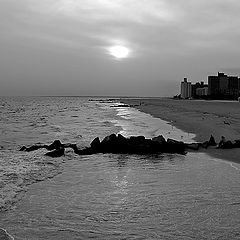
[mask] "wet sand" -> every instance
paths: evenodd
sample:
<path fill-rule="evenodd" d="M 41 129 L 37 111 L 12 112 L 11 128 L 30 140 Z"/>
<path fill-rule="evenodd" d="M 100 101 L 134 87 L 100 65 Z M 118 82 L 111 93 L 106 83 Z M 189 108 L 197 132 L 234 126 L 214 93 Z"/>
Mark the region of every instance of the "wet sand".
<path fill-rule="evenodd" d="M 227 140 L 231 140 L 240 139 L 240 103 L 231 101 L 215 101 L 193 100 L 176 100 L 164 98 L 151 98 L 133 99 L 128 98 L 120 100 L 126 104 L 134 105 L 141 111 L 151 114 L 152 116 L 160 118 L 167 121 L 182 130 L 196 135 L 195 140 L 200 142 L 208 140 L 211 134 L 215 137 L 216 142 L 219 142 L 221 136 L 225 136 Z M 215 149 L 205 151 L 216 157 L 240 163 L 240 149 L 229 149 L 225 150 Z"/>

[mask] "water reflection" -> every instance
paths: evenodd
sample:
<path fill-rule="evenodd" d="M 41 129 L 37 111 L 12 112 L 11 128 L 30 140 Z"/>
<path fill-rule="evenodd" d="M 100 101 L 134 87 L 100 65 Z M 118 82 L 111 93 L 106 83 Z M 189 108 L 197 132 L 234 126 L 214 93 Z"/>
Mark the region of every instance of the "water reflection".
<path fill-rule="evenodd" d="M 123 128 L 119 133 L 127 137 L 135 135 L 143 135 L 149 138 L 151 138 L 155 136 L 162 135 L 166 138 L 172 138 L 183 141 L 188 142 L 192 142 L 195 135 L 193 134 L 187 133 L 173 126 L 171 122 L 169 123 L 158 118 L 155 118 L 150 115 L 139 111 L 139 110 L 132 108 L 126 108 L 122 107 L 120 108 L 116 108 L 118 112 L 117 115 L 120 119 L 110 121 L 117 126 Z"/>
<path fill-rule="evenodd" d="M 125 167 L 127 163 L 128 159 L 129 161 L 129 156 L 126 154 L 121 154 L 117 155 L 117 159 L 116 157 L 117 163 L 119 168 Z"/>

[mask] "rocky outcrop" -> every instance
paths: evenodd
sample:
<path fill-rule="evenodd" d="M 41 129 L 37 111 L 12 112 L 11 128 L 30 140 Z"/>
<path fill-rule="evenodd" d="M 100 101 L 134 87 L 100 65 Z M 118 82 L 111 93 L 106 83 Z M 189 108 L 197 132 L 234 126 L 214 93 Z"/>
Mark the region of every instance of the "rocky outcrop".
<path fill-rule="evenodd" d="M 53 157 L 54 158 L 63 156 L 65 151 L 64 147 L 60 147 L 59 149 L 56 149 L 45 154 L 46 156 Z"/>
<path fill-rule="evenodd" d="M 24 151 L 28 152 L 35 151 L 39 149 L 43 149 L 44 148 L 48 150 L 50 152 L 48 152 L 44 155 L 51 157 L 60 157 L 64 155 L 65 149 L 66 148 L 71 147 L 75 144 L 66 143 L 68 144 L 62 144 L 60 140 L 55 140 L 54 142 L 49 145 L 45 145 L 37 144 L 29 147 L 23 146 L 20 150 L 20 151 Z"/>
<path fill-rule="evenodd" d="M 221 149 L 240 148 L 240 140 L 235 140 L 234 142 L 228 141 L 222 135 L 221 141 L 217 144 L 213 136 L 211 135 L 210 139 L 202 143 L 186 143 L 172 139 L 166 139 L 161 135 L 160 135 L 151 139 L 148 139 L 143 136 L 132 136 L 128 139 L 120 134 L 112 134 L 105 137 L 101 142 L 98 136 L 91 142 L 90 146 L 83 149 L 78 149 L 77 145 L 69 143 L 63 145 L 60 140 L 56 140 L 49 145 L 41 145 L 39 144 L 28 147 L 23 146 L 19 151 L 24 151 L 28 152 L 37 150 L 43 148 L 47 149 L 49 151 L 44 155 L 51 157 L 59 157 L 63 156 L 66 148 L 72 148 L 74 152 L 79 155 L 89 155 L 99 153 L 105 153 L 128 154 L 148 154 L 171 153 L 186 154 L 187 151 L 191 150 L 196 151 L 202 148 L 216 148 Z"/>
<path fill-rule="evenodd" d="M 107 136 L 100 142 L 99 138 L 95 138 L 90 145 L 90 147 L 80 150 L 76 146 L 72 147 L 75 153 L 81 155 L 85 155 L 99 153 L 109 153 L 132 154 L 148 154 L 165 153 L 163 152 L 171 153 L 175 153 L 186 154 L 184 143 L 171 139 L 166 140 L 161 136 L 156 137 L 152 139 L 147 139 L 143 136 L 131 136 L 130 138 L 126 138 L 120 134 L 116 135 L 117 134 L 112 134 Z"/>

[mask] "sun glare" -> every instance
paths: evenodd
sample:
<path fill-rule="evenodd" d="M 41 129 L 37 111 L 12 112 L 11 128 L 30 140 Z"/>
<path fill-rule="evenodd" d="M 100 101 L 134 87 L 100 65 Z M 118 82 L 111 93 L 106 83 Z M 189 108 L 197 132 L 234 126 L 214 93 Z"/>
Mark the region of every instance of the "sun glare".
<path fill-rule="evenodd" d="M 127 58 L 129 54 L 129 49 L 125 47 L 120 45 L 115 45 L 117 46 L 113 46 L 109 48 L 109 51 L 110 55 L 111 55 L 118 59 Z"/>

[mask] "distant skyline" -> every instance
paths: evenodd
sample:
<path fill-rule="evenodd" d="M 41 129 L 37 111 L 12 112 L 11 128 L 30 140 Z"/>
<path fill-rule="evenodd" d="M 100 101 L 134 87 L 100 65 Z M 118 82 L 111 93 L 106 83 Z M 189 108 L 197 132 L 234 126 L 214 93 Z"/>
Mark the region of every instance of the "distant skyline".
<path fill-rule="evenodd" d="M 207 75 L 216 75 L 218 71 L 223 71 L 227 74 L 240 75 L 240 50 L 239 46 L 240 32 L 240 20 L 239 16 L 240 6 L 240 0 L 112 0 L 0 0 L 0 95 L 105 95 L 112 96 L 116 95 L 133 96 L 172 96 L 179 93 L 179 84 L 186 76 L 191 82 L 203 81 L 207 82 Z"/>

